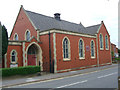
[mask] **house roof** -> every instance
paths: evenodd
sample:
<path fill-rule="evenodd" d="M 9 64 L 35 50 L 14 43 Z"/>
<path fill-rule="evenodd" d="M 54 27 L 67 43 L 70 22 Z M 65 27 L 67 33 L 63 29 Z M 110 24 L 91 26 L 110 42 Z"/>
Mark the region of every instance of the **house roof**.
<path fill-rule="evenodd" d="M 101 24 L 97 24 L 99 25 L 94 25 L 92 26 L 86 27 L 87 31 L 86 29 L 87 33 L 92 34 L 96 34 Z"/>
<path fill-rule="evenodd" d="M 56 29 L 69 31 L 82 33 L 85 34 L 95 35 L 97 33 L 98 29 L 99 28 L 101 24 L 96 25 L 88 27 L 84 27 L 81 23 L 79 24 L 74 23 L 63 20 L 59 19 L 61 20 L 57 20 L 53 17 L 47 16 L 33 12 L 26 10 L 25 11 L 26 13 L 29 18 L 32 22 L 36 28 L 37 29 L 41 31 L 43 31 L 51 29 Z"/>

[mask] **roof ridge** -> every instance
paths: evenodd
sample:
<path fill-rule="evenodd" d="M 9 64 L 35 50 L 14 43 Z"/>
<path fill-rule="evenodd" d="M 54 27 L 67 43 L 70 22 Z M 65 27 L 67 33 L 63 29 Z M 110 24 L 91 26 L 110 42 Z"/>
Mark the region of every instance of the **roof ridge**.
<path fill-rule="evenodd" d="M 83 26 L 82 23 L 76 23 L 64 20 L 60 19 L 62 20 L 56 20 L 54 17 L 48 16 L 38 13 L 27 10 L 25 10 L 26 13 L 29 17 L 36 27 L 38 29 L 41 31 L 44 31 L 50 29 L 54 29 L 52 28 L 57 29 L 69 31 L 77 32 L 87 34 L 94 35 L 96 32 L 98 28 L 101 24 L 94 25 L 86 27 Z"/>
<path fill-rule="evenodd" d="M 53 17 L 45 15 L 35 12 L 27 10 L 24 11 L 29 12 L 36 14 L 41 15 L 45 17 L 51 18 L 52 19 L 56 19 Z M 60 21 L 68 22 L 69 23 L 78 25 L 82 25 L 84 27 L 80 22 L 80 24 L 76 24 L 78 23 L 68 21 L 61 19 Z"/>
<path fill-rule="evenodd" d="M 84 27 L 81 23 L 79 24 L 77 24 L 77 23 L 64 20 L 61 20 L 72 24 L 81 25 Z"/>
<path fill-rule="evenodd" d="M 53 17 L 45 15 L 35 12 L 27 10 L 25 10 L 25 11 L 36 14 L 41 15 L 45 17 L 51 18 L 54 19 Z"/>
<path fill-rule="evenodd" d="M 100 25 L 102 24 L 98 24 L 96 25 L 89 26 L 85 27 L 88 28 Z"/>

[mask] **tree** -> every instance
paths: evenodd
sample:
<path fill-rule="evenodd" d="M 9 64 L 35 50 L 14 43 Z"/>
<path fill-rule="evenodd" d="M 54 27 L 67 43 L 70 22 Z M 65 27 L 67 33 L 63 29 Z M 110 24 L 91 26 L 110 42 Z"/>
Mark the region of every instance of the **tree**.
<path fill-rule="evenodd" d="M 6 27 L 3 25 L 2 28 L 2 59 L 7 51 L 8 45 L 8 35 Z"/>

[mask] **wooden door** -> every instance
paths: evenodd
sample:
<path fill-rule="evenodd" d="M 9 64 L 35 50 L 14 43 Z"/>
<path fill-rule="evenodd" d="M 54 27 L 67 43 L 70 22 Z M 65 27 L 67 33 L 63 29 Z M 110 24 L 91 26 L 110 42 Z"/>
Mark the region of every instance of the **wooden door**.
<path fill-rule="evenodd" d="M 30 65 L 35 66 L 36 64 L 36 55 L 35 54 L 31 54 L 29 55 L 28 53 L 28 65 Z"/>

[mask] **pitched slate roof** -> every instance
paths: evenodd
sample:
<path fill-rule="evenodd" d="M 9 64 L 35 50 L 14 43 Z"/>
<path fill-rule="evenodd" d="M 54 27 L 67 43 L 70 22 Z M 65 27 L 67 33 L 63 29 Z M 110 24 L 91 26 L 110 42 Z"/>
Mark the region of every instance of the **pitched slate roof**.
<path fill-rule="evenodd" d="M 56 20 L 55 18 L 47 16 L 33 12 L 26 10 L 25 11 L 26 13 L 32 22 L 35 26 L 35 27 L 41 31 L 43 31 L 51 29 L 56 29 L 69 31 L 81 33 L 93 35 L 97 33 L 98 27 L 99 29 L 100 24 L 98 25 L 87 27 L 87 28 L 82 25 L 81 23 L 79 24 L 74 23 L 63 20 Z"/>
<path fill-rule="evenodd" d="M 92 34 L 96 34 L 101 24 L 97 24 L 99 25 L 95 25 L 87 27 L 86 28 L 87 33 Z"/>

